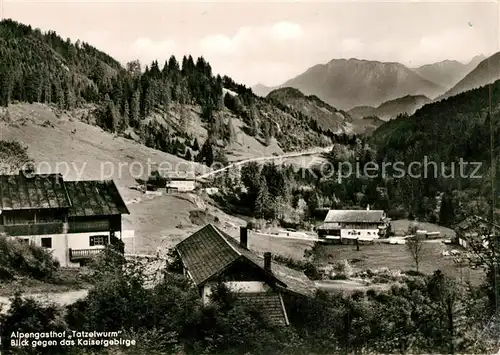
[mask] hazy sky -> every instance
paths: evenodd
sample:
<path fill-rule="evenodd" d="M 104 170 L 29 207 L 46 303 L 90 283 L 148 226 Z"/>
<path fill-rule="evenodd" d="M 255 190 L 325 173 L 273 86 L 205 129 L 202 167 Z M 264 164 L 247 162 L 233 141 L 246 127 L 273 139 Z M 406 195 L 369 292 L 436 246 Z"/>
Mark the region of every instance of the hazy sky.
<path fill-rule="evenodd" d="M 56 30 L 61 36 L 84 40 L 124 62 L 138 58 L 144 64 L 156 58 L 161 64 L 172 54 L 180 56 L 186 53 L 195 56 L 203 55 L 212 65 L 214 72 L 228 75 L 247 85 L 262 83 L 266 85 L 277 85 L 316 64 L 325 63 L 335 58 L 355 58 L 385 61 L 397 61 L 411 67 L 447 59 L 467 61 L 477 54 L 491 54 L 500 50 L 499 2 L 431 2 L 415 1 L 370 2 L 294 1 L 266 2 L 262 1 L 190 2 L 146 1 L 30 1 L 3 0 L 3 18 L 10 18 L 46 30 Z"/>

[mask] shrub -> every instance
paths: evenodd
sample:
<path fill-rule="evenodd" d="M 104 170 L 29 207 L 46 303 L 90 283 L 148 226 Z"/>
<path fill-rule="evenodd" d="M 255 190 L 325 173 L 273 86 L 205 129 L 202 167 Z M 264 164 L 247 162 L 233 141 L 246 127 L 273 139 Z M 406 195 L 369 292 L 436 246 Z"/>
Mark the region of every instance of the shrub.
<path fill-rule="evenodd" d="M 10 279 L 18 275 L 31 277 L 42 280 L 47 280 L 52 279 L 59 266 L 59 262 L 53 258 L 52 254 L 47 250 L 41 247 L 34 245 L 25 243 L 16 238 L 8 239 L 5 237 L 0 237 L 0 279 Z"/>
<path fill-rule="evenodd" d="M 290 268 L 298 271 L 302 271 L 309 279 L 314 280 L 321 280 L 322 276 L 318 269 L 317 269 L 315 265 L 308 261 L 304 262 L 304 261 L 297 260 L 290 257 L 286 257 L 278 254 L 273 255 L 273 259 L 282 264 Z"/>
<path fill-rule="evenodd" d="M 333 269 L 336 273 L 345 275 L 345 276 L 349 277 L 352 275 L 353 271 L 353 270 L 348 261 L 347 260 L 343 260 L 341 261 L 340 261 L 335 264 Z"/>

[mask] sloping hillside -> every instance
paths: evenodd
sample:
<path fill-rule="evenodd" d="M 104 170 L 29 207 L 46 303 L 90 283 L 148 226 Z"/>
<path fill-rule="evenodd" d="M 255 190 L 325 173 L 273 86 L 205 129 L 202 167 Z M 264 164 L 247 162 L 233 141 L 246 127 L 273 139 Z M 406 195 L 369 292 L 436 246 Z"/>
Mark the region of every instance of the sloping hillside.
<path fill-rule="evenodd" d="M 353 117 L 352 121 L 352 125 L 354 133 L 359 134 L 363 134 L 367 136 L 371 135 L 375 130 L 385 122 L 379 118 L 375 116 L 364 116 L 361 118 Z"/>
<path fill-rule="evenodd" d="M 425 79 L 432 81 L 448 89 L 456 84 L 470 72 L 477 67 L 480 62 L 485 59 L 485 56 L 480 55 L 473 58 L 470 62 L 465 64 L 454 60 L 446 60 L 436 63 L 424 65 L 414 69 L 415 72 Z"/>
<path fill-rule="evenodd" d="M 258 96 L 265 97 L 272 91 L 275 90 L 271 87 L 269 87 L 262 84 L 257 84 L 251 88 L 254 93 Z"/>
<path fill-rule="evenodd" d="M 477 88 L 491 83 L 499 79 L 500 79 L 500 52 L 499 52 L 481 61 L 474 70 L 473 70 L 448 91 L 435 100 L 439 100 L 453 96 L 463 92 Z"/>
<path fill-rule="evenodd" d="M 334 133 L 342 133 L 346 131 L 347 127 L 346 123 L 352 121 L 351 117 L 346 112 L 338 110 L 322 101 L 317 97 L 312 95 L 308 96 L 305 95 L 297 89 L 287 87 L 272 91 L 267 95 L 267 99 L 279 102 L 306 116 L 312 117 L 321 129 L 326 131 L 329 130 Z"/>
<path fill-rule="evenodd" d="M 411 96 L 413 95 L 408 95 L 403 97 L 388 101 L 375 108 L 375 107 L 366 106 L 356 107 L 348 111 L 350 115 L 357 118 L 361 118 L 369 116 L 374 116 L 386 121 L 394 118 L 400 114 L 405 114 L 412 115 L 417 109 L 432 101 L 424 95 Z"/>
<path fill-rule="evenodd" d="M 466 92 L 441 101 L 427 104 L 410 117 L 402 117 L 385 123 L 374 132 L 371 143 L 377 147 L 378 162 L 402 162 L 409 170 L 409 164 L 414 163 L 427 164 L 425 168 L 420 167 L 415 178 L 407 174 L 400 178 L 391 179 L 391 188 L 394 194 L 400 197 L 403 203 L 420 215 L 427 215 L 434 205 L 428 201 L 434 201 L 437 194 L 445 191 L 452 195 L 455 208 L 454 216 L 458 220 L 468 213 L 487 213 L 488 207 L 487 202 L 491 195 L 490 184 L 486 183 L 490 167 L 490 118 L 493 124 L 495 137 L 500 136 L 500 106 L 497 104 L 492 107 L 492 117 L 488 115 L 490 104 L 488 88 L 487 86 Z M 500 102 L 500 80 L 493 85 L 492 102 L 496 103 Z M 500 147 L 496 146 L 496 155 L 500 154 Z M 387 176 L 391 177 L 392 172 L 387 170 Z"/>
<path fill-rule="evenodd" d="M 11 104 L 8 109 L 10 121 L 3 119 L 0 123 L 0 140 L 17 140 L 28 147 L 28 155 L 34 159 L 40 172 L 57 171 L 63 173 L 67 179 L 115 179 L 123 195 L 126 200 L 137 196 L 136 192 L 125 187 L 136 185 L 135 179 L 143 179 L 148 177 L 148 169 L 178 169 L 182 171 L 208 171 L 206 167 L 198 163 L 186 161 L 173 155 L 149 148 L 132 140 L 117 136 L 107 132 L 98 127 L 86 124 L 74 118 L 74 115 L 59 114 L 57 109 L 43 104 Z M 6 109 L 1 109 L 0 115 L 4 118 Z"/>
<path fill-rule="evenodd" d="M 360 119 L 364 117 L 373 116 L 374 116 L 376 111 L 376 107 L 370 106 L 356 106 L 348 111 L 349 115 L 354 118 Z"/>
<path fill-rule="evenodd" d="M 386 101 L 409 95 L 424 95 L 432 98 L 442 93 L 445 89 L 438 85 L 421 77 L 412 70 L 399 63 L 388 63 L 373 61 L 353 59 L 337 59 L 323 65 L 316 65 L 300 75 L 284 83 L 281 87 L 294 87 L 308 95 L 315 95 L 331 105 L 340 109 L 350 109 L 356 106 L 377 106 Z"/>
<path fill-rule="evenodd" d="M 223 161 L 229 149 L 248 149 L 261 148 L 275 152 L 298 150 L 331 143 L 331 139 L 315 125 L 314 119 L 299 120 L 294 110 L 284 107 L 278 107 L 268 100 L 256 96 L 246 87 L 236 83 L 229 77 L 213 76 L 210 64 L 201 57 L 195 60 L 189 55 L 184 56 L 180 64 L 174 56 L 167 59 L 162 67 L 155 60 L 142 72 L 139 61 L 128 63 L 126 68 L 122 68 L 119 63 L 104 53 L 85 43 L 66 41 L 53 32 L 43 33 L 39 30 L 8 20 L 0 22 L 0 106 L 15 102 L 37 102 L 55 105 L 59 110 L 72 110 L 90 105 L 94 108 L 80 118 L 109 132 L 132 138 L 150 147 L 190 160 L 195 159 L 211 165 L 213 159 L 206 152 L 213 151 L 216 159 Z M 199 150 L 205 141 L 206 150 Z"/>
<path fill-rule="evenodd" d="M 478 159 L 470 161 L 479 161 L 485 157 L 489 157 L 489 140 L 484 138 L 489 136 L 489 126 L 487 115 L 490 104 L 487 86 L 466 92 L 441 101 L 428 104 L 409 117 L 389 121 L 377 129 L 371 140 L 378 144 L 380 154 L 390 159 L 397 159 L 401 158 L 405 161 L 413 159 L 421 159 L 425 156 L 436 161 L 450 162 L 460 159 Z M 494 84 L 492 92 L 492 102 L 500 102 L 500 80 Z M 494 119 L 500 114 L 500 107 L 496 104 L 492 110 Z M 496 129 L 500 129 L 499 125 L 495 125 Z"/>
<path fill-rule="evenodd" d="M 27 146 L 29 157 L 33 159 L 39 172 L 61 172 L 66 179 L 110 179 L 114 180 L 131 213 L 124 216 L 123 225 L 124 230 L 134 229 L 135 240 L 124 239 L 127 253 L 144 253 L 153 254 L 158 246 L 170 247 L 200 227 L 191 221 L 189 212 L 206 208 L 197 203 L 196 198 L 189 195 L 178 196 L 167 194 L 160 197 L 155 197 L 130 188 L 137 185 L 136 179 L 147 179 L 150 169 L 163 171 L 174 169 L 180 172 L 186 171 L 206 172 L 209 168 L 201 164 L 187 161 L 173 155 L 149 148 L 135 141 L 114 135 L 95 126 L 84 123 L 77 119 L 81 112 L 77 111 L 69 114 L 59 113 L 59 109 L 42 104 L 23 104 L 10 105 L 8 109 L 10 120 L 5 120 L 5 108 L 0 109 L 0 140 L 15 140 Z M 244 222 L 225 214 L 213 206 L 208 206 L 211 214 L 218 217 L 222 221 L 233 221 L 228 227 L 240 226 Z M 226 222 L 223 227 L 227 229 Z"/>

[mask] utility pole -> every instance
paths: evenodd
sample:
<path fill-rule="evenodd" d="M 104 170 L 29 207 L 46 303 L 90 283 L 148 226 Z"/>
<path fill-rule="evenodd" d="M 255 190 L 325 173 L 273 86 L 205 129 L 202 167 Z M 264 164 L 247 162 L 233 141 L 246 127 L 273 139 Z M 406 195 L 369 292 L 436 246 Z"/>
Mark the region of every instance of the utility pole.
<path fill-rule="evenodd" d="M 499 299 L 498 290 L 498 280 L 497 273 L 498 275 L 497 255 L 496 257 L 497 249 L 497 241 L 495 220 L 496 200 L 496 159 L 494 147 L 495 143 L 494 136 L 495 128 L 493 123 L 492 100 L 492 84 L 488 85 L 489 102 L 488 113 L 489 117 L 490 143 L 491 175 L 491 208 L 490 217 L 492 229 L 490 239 L 492 243 L 492 251 L 494 263 L 493 264 L 493 279 L 495 310 L 496 314 L 498 311 Z M 490 58 L 488 58 L 488 68 L 491 68 L 490 63 Z"/>

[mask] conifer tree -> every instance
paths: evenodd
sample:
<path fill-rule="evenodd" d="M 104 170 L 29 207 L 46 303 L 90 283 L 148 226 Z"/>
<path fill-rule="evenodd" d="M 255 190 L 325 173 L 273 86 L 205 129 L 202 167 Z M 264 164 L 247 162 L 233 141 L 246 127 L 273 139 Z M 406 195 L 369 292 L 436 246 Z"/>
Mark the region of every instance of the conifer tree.
<path fill-rule="evenodd" d="M 122 126 L 122 130 L 124 130 L 129 126 L 130 118 L 130 111 L 128 101 L 125 101 L 123 109 L 122 121 L 121 128 Z"/>
<path fill-rule="evenodd" d="M 197 138 L 195 138 L 193 143 L 192 148 L 195 151 L 199 151 L 200 148 L 199 145 Z"/>
<path fill-rule="evenodd" d="M 259 187 L 257 195 L 255 202 L 255 216 L 259 218 L 264 218 L 269 207 L 270 200 L 269 195 L 267 184 L 264 178 L 261 178 L 259 182 Z"/>
<path fill-rule="evenodd" d="M 445 193 L 443 196 L 439 212 L 439 223 L 444 226 L 448 226 L 452 224 L 455 216 L 455 212 L 454 209 L 452 196 L 448 193 Z"/>
<path fill-rule="evenodd" d="M 211 140 L 212 139 L 208 138 L 203 145 L 199 154 L 200 159 L 198 160 L 208 166 L 212 166 L 212 165 L 214 161 L 214 154 L 212 145 Z"/>
<path fill-rule="evenodd" d="M 235 142 L 236 138 L 236 132 L 235 130 L 233 121 L 231 115 L 228 119 L 227 132 L 227 137 L 228 141 L 230 144 Z"/>
<path fill-rule="evenodd" d="M 131 122 L 135 127 L 139 127 L 140 117 L 140 94 L 138 90 L 134 90 L 131 100 L 130 111 L 130 116 Z"/>

